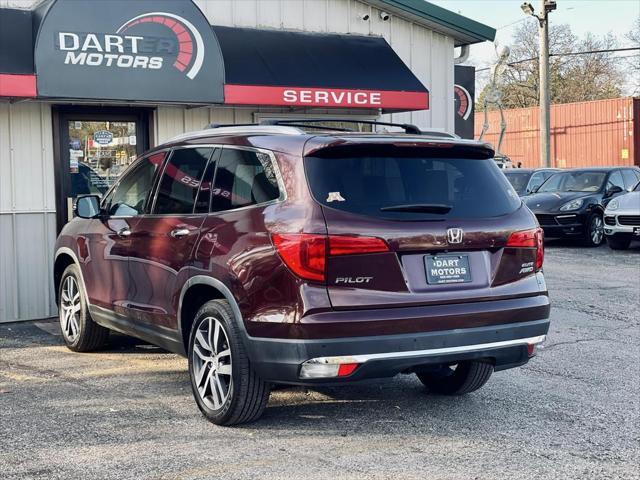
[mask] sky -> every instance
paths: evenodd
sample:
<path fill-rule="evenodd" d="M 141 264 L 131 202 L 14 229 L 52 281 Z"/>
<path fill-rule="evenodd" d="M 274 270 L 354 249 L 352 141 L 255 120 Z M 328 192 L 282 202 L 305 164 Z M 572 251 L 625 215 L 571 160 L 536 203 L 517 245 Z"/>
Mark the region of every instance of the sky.
<path fill-rule="evenodd" d="M 630 45 L 623 35 L 630 30 L 634 21 L 640 16 L 640 0 L 556 0 L 558 9 L 550 13 L 550 24 L 569 24 L 574 34 L 582 38 L 588 31 L 599 36 L 612 32 L 618 39 L 621 47 Z M 430 2 L 490 26 L 497 29 L 496 38 L 498 45 L 510 45 L 513 32 L 523 21 L 536 22 L 534 18 L 525 15 L 520 8 L 523 0 L 429 0 Z M 496 58 L 494 45 L 489 41 L 472 46 L 468 64 L 483 67 L 491 65 Z M 538 12 L 540 0 L 528 0 Z M 624 52 L 619 55 L 630 54 Z"/>

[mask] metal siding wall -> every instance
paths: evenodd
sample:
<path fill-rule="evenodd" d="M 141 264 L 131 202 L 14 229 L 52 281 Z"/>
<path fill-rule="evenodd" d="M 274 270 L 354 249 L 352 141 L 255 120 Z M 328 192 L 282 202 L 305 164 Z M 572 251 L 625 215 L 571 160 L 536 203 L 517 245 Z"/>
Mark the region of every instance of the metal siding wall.
<path fill-rule="evenodd" d="M 0 322 L 48 317 L 55 314 L 55 304 L 52 281 L 52 255 L 56 232 L 55 221 L 55 190 L 53 170 L 53 157 L 51 109 L 48 104 L 34 102 L 11 104 L 0 101 Z"/>
<path fill-rule="evenodd" d="M 633 98 L 619 98 L 597 101 L 552 105 L 551 110 L 551 153 L 553 165 L 562 168 L 570 168 L 592 166 L 634 165 L 634 157 L 638 155 L 634 147 L 634 124 L 640 121 L 633 115 Z M 502 150 L 514 163 L 521 162 L 527 167 L 539 167 L 539 111 L 537 107 L 504 111 L 507 124 Z M 498 137 L 500 118 L 499 111 L 491 111 L 489 115 L 490 128 L 484 139 L 495 144 Z M 475 132 L 481 132 L 483 120 L 483 112 L 477 112 L 475 116 Z M 622 158 L 623 149 L 628 150 L 628 158 Z"/>
<path fill-rule="evenodd" d="M 210 22 L 216 25 L 270 28 L 317 32 L 350 33 L 362 35 L 375 35 L 384 37 L 413 72 L 430 91 L 430 110 L 384 115 L 382 119 L 401 122 L 410 122 L 423 127 L 454 132 L 454 95 L 453 90 L 454 56 L 454 42 L 452 38 L 434 32 L 420 25 L 393 15 L 388 22 L 380 19 L 380 10 L 362 1 L 350 0 L 195 0 Z M 252 111 L 245 109 L 236 109 L 235 117 L 252 122 Z M 158 125 L 159 138 L 163 138 L 164 125 Z M 362 14 L 370 15 L 369 21 L 362 21 Z M 163 114 L 159 113 L 159 122 L 163 121 Z"/>

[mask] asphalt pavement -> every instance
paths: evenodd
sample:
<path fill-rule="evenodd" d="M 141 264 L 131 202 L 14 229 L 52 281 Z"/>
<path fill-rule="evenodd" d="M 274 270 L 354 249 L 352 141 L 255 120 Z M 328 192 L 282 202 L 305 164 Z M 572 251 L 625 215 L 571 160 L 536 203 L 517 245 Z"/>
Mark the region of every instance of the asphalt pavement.
<path fill-rule="evenodd" d="M 192 399 L 185 359 L 129 338 L 113 335 L 109 350 L 87 354 L 72 353 L 63 346 L 56 321 L 26 322 L 0 325 L 0 479 L 198 479 L 213 478 L 396 479 L 571 479 L 640 478 L 640 244 L 625 252 L 613 252 L 605 246 L 596 249 L 580 248 L 569 243 L 549 242 L 544 268 L 552 300 L 552 324 L 548 340 L 535 359 L 523 368 L 496 373 L 482 390 L 461 398 L 428 396 L 414 375 L 371 384 L 312 390 L 296 388 L 274 391 L 264 417 L 254 424 L 232 428 L 215 427 L 202 417 Z"/>

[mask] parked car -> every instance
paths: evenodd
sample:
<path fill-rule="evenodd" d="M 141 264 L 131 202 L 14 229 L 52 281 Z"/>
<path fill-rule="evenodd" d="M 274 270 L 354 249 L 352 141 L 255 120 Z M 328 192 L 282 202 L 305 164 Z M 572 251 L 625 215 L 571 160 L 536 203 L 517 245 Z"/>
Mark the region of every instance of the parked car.
<path fill-rule="evenodd" d="M 599 246 L 604 240 L 604 225 L 603 216 L 606 205 L 614 198 L 633 188 L 640 177 L 640 169 L 632 167 L 603 167 L 593 168 L 573 169 L 556 173 L 544 182 L 534 194 L 525 197 L 524 201 L 536 216 L 547 237 L 580 238 L 586 246 Z"/>
<path fill-rule="evenodd" d="M 512 169 L 515 167 L 510 159 L 510 158 L 505 155 L 496 155 L 494 158 L 495 163 L 497 164 L 500 169 Z"/>
<path fill-rule="evenodd" d="M 513 168 L 511 169 L 505 169 L 504 173 L 516 192 L 521 197 L 535 192 L 550 176 L 559 171 L 559 169 L 547 168 L 533 169 Z"/>
<path fill-rule="evenodd" d="M 187 356 L 194 399 L 205 417 L 216 424 L 228 425 L 255 420 L 264 411 L 272 384 L 322 385 L 415 373 L 431 393 L 458 395 L 482 388 L 493 372 L 526 364 L 548 331 L 550 305 L 543 273 L 543 242 L 533 214 L 523 206 L 492 159 L 494 151 L 485 143 L 413 134 L 364 134 L 332 131 L 304 130 L 303 126 L 261 125 L 215 128 L 183 135 L 151 150 L 133 163 L 103 198 L 93 195 L 78 198 L 75 209 L 78 216 L 65 226 L 57 239 L 54 271 L 62 336 L 72 351 L 89 351 L 102 347 L 111 328 Z"/>
<path fill-rule="evenodd" d="M 605 227 L 604 226 L 606 240 L 609 247 L 615 250 L 620 250 L 628 248 L 632 240 L 640 240 L 640 183 L 638 183 L 632 191 L 612 200 L 607 206 L 604 219 Z"/>

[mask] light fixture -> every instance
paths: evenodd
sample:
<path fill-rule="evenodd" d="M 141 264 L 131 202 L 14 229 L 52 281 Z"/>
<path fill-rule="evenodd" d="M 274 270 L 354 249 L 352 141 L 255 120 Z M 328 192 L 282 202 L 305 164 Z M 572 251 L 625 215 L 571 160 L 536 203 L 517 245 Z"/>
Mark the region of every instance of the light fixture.
<path fill-rule="evenodd" d="M 382 11 L 380 11 L 379 15 L 382 21 L 388 21 L 390 18 L 390 14 L 386 12 Z"/>
<path fill-rule="evenodd" d="M 534 15 L 535 10 L 531 4 L 527 2 L 524 2 L 521 6 L 522 11 L 527 15 Z"/>
<path fill-rule="evenodd" d="M 367 13 L 364 13 L 360 15 L 361 20 L 366 21 L 368 21 L 370 17 L 371 16 Z"/>

